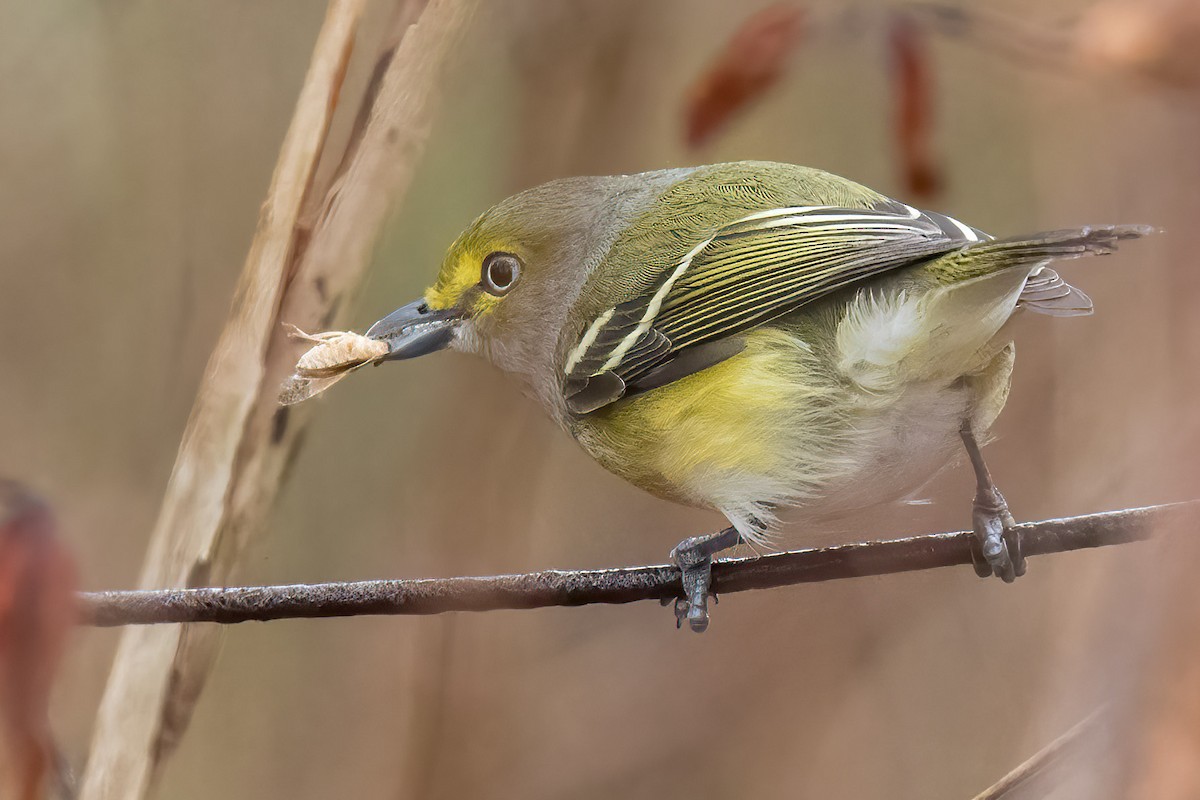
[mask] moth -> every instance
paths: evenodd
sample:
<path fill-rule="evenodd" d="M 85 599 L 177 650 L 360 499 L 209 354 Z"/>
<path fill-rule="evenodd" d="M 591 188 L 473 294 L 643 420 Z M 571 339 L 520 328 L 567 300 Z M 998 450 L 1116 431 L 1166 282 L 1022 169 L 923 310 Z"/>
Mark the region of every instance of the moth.
<path fill-rule="evenodd" d="M 293 325 L 285 324 L 290 338 L 311 343 L 312 347 L 300 356 L 296 364 L 294 373 L 282 384 L 278 400 L 281 406 L 293 405 L 320 394 L 352 372 L 368 364 L 381 362 L 389 353 L 389 343 L 349 331 L 332 331 L 310 334 Z"/>

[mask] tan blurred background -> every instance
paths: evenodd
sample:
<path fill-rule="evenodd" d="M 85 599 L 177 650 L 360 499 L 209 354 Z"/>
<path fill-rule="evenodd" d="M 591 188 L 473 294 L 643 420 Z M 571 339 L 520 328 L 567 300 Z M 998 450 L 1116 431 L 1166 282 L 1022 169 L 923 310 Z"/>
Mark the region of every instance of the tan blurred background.
<path fill-rule="evenodd" d="M 727 596 L 704 637 L 674 630 L 670 611 L 652 604 L 432 617 L 282 622 L 233 626 L 190 728 L 156 792 L 170 798 L 650 798 L 671 797 L 970 798 L 1104 700 L 1143 692 L 1159 648 L 1164 565 L 1180 558 L 1160 543 L 1035 559 L 1016 587 L 978 579 L 967 568 Z M 42 2 L 0 5 L 0 474 L 28 481 L 52 501 L 80 558 L 86 589 L 133 586 L 200 374 L 224 318 L 325 6 L 319 0 Z M 1200 202 L 1200 109 L 1195 92 L 1098 72 L 1069 75 L 1017 65 L 964 41 L 933 40 L 939 146 L 949 186 L 931 205 L 1000 235 L 1093 222 L 1151 222 L 1169 234 L 1063 270 L 1096 300 L 1091 319 L 1026 318 L 1017 329 L 1018 365 L 1012 399 L 986 455 L 1017 516 L 1026 520 L 1196 497 L 1200 331 L 1194 233 Z M 624 172 L 745 157 L 821 166 L 901 197 L 882 12 L 868 2 L 850 23 L 813 32 L 780 84 L 703 151 L 683 149 L 680 118 L 686 89 L 756 3 L 522 0 L 484 5 L 461 48 L 417 182 L 388 229 L 348 324 L 358 329 L 421 292 L 454 234 L 488 205 L 517 189 L 563 174 Z M 601 471 L 502 377 L 480 362 L 451 355 L 364 372 L 329 393 L 302 449 L 270 531 L 245 557 L 237 581 L 255 583 L 470 574 L 660 562 L 679 538 L 719 527 L 718 517 L 654 500 Z M 789 545 L 967 526 L 972 478 L 958 468 L 928 487 L 929 506 L 897 506 L 847 520 L 841 533 L 789 529 Z M 118 632 L 83 629 L 74 640 L 56 699 L 53 719 L 71 759 L 82 760 Z M 1053 797 L 1113 797 L 1125 766 L 1108 758 L 1072 775 Z M 1054 26 L 1084 5 L 1005 1 L 1019 18 Z M 387 13 L 375 7 L 361 37 L 373 42 Z M 354 62 L 347 96 L 360 92 L 369 64 Z"/>

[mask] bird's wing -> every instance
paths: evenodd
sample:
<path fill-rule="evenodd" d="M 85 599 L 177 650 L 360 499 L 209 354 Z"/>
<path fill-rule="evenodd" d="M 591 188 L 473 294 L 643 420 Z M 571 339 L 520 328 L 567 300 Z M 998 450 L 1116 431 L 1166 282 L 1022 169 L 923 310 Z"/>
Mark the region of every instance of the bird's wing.
<path fill-rule="evenodd" d="M 564 392 L 568 407 L 576 414 L 588 414 L 630 393 L 660 386 L 710 366 L 738 352 L 741 345 L 736 334 L 790 312 L 825 295 L 882 273 L 988 239 L 987 235 L 950 218 L 890 201 L 869 209 L 811 206 L 768 209 L 745 216 L 715 231 L 664 272 L 644 293 L 605 311 L 591 321 L 576 345 L 569 351 L 564 368 Z"/>

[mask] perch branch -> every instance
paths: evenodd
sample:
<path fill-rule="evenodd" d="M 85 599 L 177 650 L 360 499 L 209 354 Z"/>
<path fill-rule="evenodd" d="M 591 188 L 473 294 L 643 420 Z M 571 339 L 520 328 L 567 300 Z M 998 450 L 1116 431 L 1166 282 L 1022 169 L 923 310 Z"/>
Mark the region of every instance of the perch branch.
<path fill-rule="evenodd" d="M 80 596 L 84 622 L 98 626 L 194 622 L 238 623 L 243 621 L 366 615 L 426 615 L 457 611 L 477 611 L 583 605 L 595 603 L 614 604 L 675 597 L 679 593 L 680 573 L 673 565 L 580 571 L 553 570 L 504 576 L 385 580 L 325 584 L 86 593 Z M 973 532 L 952 532 L 782 552 L 755 558 L 738 558 L 719 561 L 714 565 L 714 589 L 726 593 L 854 577 L 914 571 L 972 563 Z M 1150 538 L 1156 529 L 1170 522 L 1200 520 L 1200 501 L 1195 501 L 1018 524 L 1025 553 L 1031 556 L 1134 542 Z"/>

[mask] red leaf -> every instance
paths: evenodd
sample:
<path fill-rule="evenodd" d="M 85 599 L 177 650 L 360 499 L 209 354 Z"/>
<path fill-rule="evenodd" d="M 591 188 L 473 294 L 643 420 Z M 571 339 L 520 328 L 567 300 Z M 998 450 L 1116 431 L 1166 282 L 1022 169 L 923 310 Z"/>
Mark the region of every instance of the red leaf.
<path fill-rule="evenodd" d="M 932 152 L 933 110 L 933 83 L 927 48 L 915 25 L 903 15 L 893 17 L 889 41 L 891 51 L 895 99 L 894 122 L 906 189 L 916 199 L 927 199 L 939 193 L 944 185 L 941 170 Z"/>
<path fill-rule="evenodd" d="M 56 757 L 48 719 L 50 692 L 69 632 L 75 621 L 74 595 L 77 577 L 72 557 L 55 535 L 53 519 L 47 507 L 17 484 L 0 479 L 0 717 L 17 780 L 17 797 L 32 799 L 40 797 L 46 774 Z"/>
<path fill-rule="evenodd" d="M 778 80 L 804 33 L 804 10 L 793 4 L 776 4 L 751 16 L 729 39 L 724 48 L 689 91 L 685 109 L 686 141 L 689 147 L 695 148 L 706 142 L 749 104 L 758 98 Z"/>

